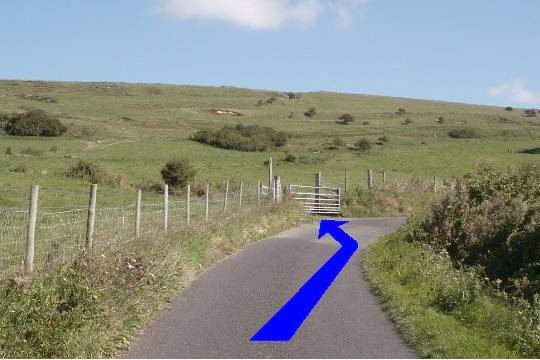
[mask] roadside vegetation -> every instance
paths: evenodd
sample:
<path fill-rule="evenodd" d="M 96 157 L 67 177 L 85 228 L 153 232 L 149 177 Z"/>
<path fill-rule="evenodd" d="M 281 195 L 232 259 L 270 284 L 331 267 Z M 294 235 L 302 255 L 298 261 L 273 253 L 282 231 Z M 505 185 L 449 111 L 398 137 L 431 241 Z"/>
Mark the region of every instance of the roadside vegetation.
<path fill-rule="evenodd" d="M 264 205 L 256 208 L 248 208 L 206 226 L 194 226 L 166 236 L 149 236 L 110 248 L 92 251 L 71 264 L 29 277 L 18 275 L 0 281 L 0 358 L 93 358 L 114 357 L 124 350 L 139 330 L 160 311 L 166 308 L 172 297 L 187 286 L 198 275 L 220 260 L 252 242 L 289 228 L 303 221 L 305 217 L 291 205 L 278 206 Z"/>
<path fill-rule="evenodd" d="M 412 217 L 402 230 L 377 242 L 366 253 L 364 264 L 365 275 L 396 325 L 421 356 L 426 357 L 461 358 L 540 357 L 540 249 L 537 244 L 540 237 L 540 172 L 536 166 L 517 169 L 497 170 L 486 168 L 465 177 L 438 198 L 427 214 Z"/>

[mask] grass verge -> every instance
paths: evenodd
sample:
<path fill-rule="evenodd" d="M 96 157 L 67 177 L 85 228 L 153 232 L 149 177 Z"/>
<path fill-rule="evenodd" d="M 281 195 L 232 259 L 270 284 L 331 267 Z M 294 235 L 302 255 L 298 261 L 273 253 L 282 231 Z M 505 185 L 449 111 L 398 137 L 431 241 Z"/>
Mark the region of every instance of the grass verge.
<path fill-rule="evenodd" d="M 446 253 L 436 253 L 427 246 L 419 243 L 410 243 L 405 240 L 405 229 L 395 234 L 382 238 L 368 249 L 365 255 L 363 265 L 364 275 L 381 302 L 383 307 L 405 338 L 421 357 L 446 358 L 512 358 L 527 357 L 536 358 L 540 356 L 540 316 L 538 308 L 532 308 L 523 300 L 504 298 L 504 293 L 500 292 L 479 277 L 479 272 L 472 268 L 455 268 Z"/>
<path fill-rule="evenodd" d="M 31 278 L 15 276 L 0 283 L 0 358 L 89 358 L 112 357 L 124 350 L 137 332 L 142 327 L 160 311 L 166 308 L 172 297 L 188 285 L 196 276 L 216 263 L 249 243 L 287 229 L 303 221 L 304 217 L 295 207 L 287 205 L 277 207 L 270 205 L 255 209 L 247 209 L 230 216 L 227 220 L 210 224 L 205 227 L 193 227 L 165 237 L 151 236 L 83 257 L 76 262 L 56 270 L 38 274 Z"/>

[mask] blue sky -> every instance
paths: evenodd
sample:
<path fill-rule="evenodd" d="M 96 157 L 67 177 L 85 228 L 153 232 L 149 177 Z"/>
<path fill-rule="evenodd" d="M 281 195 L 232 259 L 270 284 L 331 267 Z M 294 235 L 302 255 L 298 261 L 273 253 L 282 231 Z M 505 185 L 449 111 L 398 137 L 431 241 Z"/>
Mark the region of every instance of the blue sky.
<path fill-rule="evenodd" d="M 199 0 L 23 0 L 0 2 L 0 78 L 78 81 L 112 81 L 220 85 L 292 91 L 332 91 L 444 100 L 486 104 L 540 107 L 540 0 Z"/>

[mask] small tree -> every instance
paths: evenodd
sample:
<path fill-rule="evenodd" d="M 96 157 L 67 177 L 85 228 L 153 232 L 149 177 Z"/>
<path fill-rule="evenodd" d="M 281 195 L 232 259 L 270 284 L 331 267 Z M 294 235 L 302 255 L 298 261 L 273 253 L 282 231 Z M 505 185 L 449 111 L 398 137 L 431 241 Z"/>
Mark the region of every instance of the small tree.
<path fill-rule="evenodd" d="M 354 121 L 355 119 L 353 115 L 346 113 L 348 114 L 344 114 L 339 117 L 339 120 L 341 120 L 343 124 L 348 124 Z"/>
<path fill-rule="evenodd" d="M 173 159 L 166 163 L 161 172 L 162 177 L 165 183 L 173 187 L 178 188 L 183 188 L 192 181 L 195 177 L 197 171 L 192 163 L 190 159 L 184 158 L 178 159 Z"/>
<path fill-rule="evenodd" d="M 289 100 L 293 100 L 297 98 L 297 95 L 293 92 L 288 92 L 287 95 L 289 99 Z"/>
<path fill-rule="evenodd" d="M 537 115 L 536 110 L 534 109 L 528 109 L 524 110 L 524 116 L 527 117 L 536 117 Z"/>
<path fill-rule="evenodd" d="M 506 107 L 505 110 L 509 112 L 512 112 L 514 110 L 513 107 Z"/>
<path fill-rule="evenodd" d="M 311 118 L 315 115 L 317 110 L 316 109 L 315 107 L 310 107 L 308 111 L 304 113 L 305 116 L 309 118 Z"/>
<path fill-rule="evenodd" d="M 361 151 L 363 152 L 367 152 L 371 149 L 372 145 L 368 139 L 364 138 L 359 140 L 355 143 L 355 147 Z"/>

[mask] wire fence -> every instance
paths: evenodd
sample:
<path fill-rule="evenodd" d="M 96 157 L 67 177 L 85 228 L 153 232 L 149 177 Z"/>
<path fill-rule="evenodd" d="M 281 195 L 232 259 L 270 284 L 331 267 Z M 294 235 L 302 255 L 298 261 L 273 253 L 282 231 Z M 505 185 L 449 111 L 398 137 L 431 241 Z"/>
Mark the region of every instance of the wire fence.
<path fill-rule="evenodd" d="M 96 206 L 94 210 L 92 230 L 92 247 L 103 251 L 113 244 L 150 234 L 164 233 L 165 229 L 176 230 L 191 225 L 203 224 L 212 219 L 223 217 L 227 212 L 231 213 L 244 206 L 257 204 L 268 199 L 268 191 L 264 192 L 260 182 L 258 186 L 247 187 L 241 186 L 233 191 L 219 191 L 200 194 L 192 197 L 184 192 L 167 191 L 167 202 L 163 193 L 161 195 L 162 201 L 156 201 L 156 193 L 143 193 L 139 208 L 136 202 L 113 207 L 102 207 Z M 0 208 L 0 275 L 4 275 L 27 270 L 28 257 L 32 256 L 32 271 L 34 267 L 41 269 L 61 264 L 74 259 L 78 254 L 88 246 L 89 221 L 91 205 L 74 207 L 38 207 L 35 222 L 35 230 L 30 238 L 31 209 L 15 208 Z M 23 191 L 20 196 L 28 196 Z M 29 254 L 29 246 L 33 248 Z"/>

